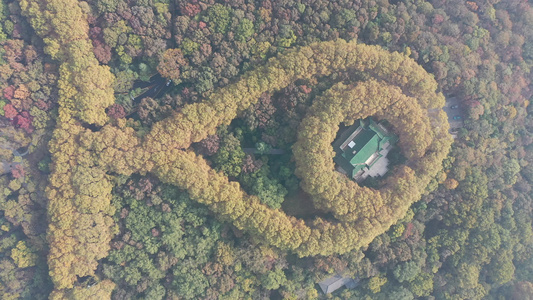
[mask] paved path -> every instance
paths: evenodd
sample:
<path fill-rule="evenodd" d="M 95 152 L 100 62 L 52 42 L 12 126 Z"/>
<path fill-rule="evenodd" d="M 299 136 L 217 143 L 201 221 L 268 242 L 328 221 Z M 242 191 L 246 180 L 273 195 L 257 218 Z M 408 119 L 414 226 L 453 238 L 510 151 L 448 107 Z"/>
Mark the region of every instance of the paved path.
<path fill-rule="evenodd" d="M 267 153 L 264 154 L 277 155 L 281 155 L 285 153 L 286 152 L 282 149 L 272 149 Z M 245 153 L 252 154 L 259 154 L 260 152 L 255 148 L 243 148 L 243 150 Z"/>

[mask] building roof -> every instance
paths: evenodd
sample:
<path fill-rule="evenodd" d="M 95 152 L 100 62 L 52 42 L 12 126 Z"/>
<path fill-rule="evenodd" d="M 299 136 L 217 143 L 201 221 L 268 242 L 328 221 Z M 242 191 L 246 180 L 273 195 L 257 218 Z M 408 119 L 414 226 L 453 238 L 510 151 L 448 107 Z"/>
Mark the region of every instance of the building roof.
<path fill-rule="evenodd" d="M 351 149 L 347 148 L 345 152 L 341 155 L 345 158 L 350 161 L 351 164 L 357 167 L 358 166 L 364 167 L 366 160 L 376 152 L 379 151 L 380 138 L 374 131 L 365 129 L 355 138 L 356 143 L 355 147 Z"/>
<path fill-rule="evenodd" d="M 334 276 L 326 279 L 320 282 L 319 283 L 320 288 L 321 288 L 325 295 L 333 292 L 343 286 L 345 286 L 351 289 L 355 288 L 357 286 L 357 282 L 353 279 L 348 277 L 344 277 L 338 274 Z"/>
<path fill-rule="evenodd" d="M 333 144 L 334 149 L 337 153 L 334 160 L 340 167 L 353 177 L 361 173 L 361 171 L 369 168 L 378 161 L 381 156 L 380 152 L 387 143 L 393 144 L 398 138 L 392 134 L 381 124 L 377 124 L 370 118 L 369 118 L 355 123 L 346 129 Z"/>

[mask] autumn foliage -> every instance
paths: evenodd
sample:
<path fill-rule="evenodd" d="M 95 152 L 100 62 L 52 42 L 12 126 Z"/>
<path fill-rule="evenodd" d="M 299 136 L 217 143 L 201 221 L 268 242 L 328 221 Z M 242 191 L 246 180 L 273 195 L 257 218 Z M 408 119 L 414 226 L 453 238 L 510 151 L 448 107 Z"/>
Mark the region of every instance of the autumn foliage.
<path fill-rule="evenodd" d="M 409 205 L 420 198 L 423 189 L 440 168 L 440 163 L 448 151 L 450 144 L 445 118 L 440 110 L 444 103 L 443 95 L 435 92 L 437 85 L 434 79 L 411 59 L 398 53 L 390 53 L 380 48 L 341 40 L 317 43 L 292 50 L 243 75 L 239 80 L 208 95 L 203 102 L 187 105 L 166 119 L 154 124 L 151 131 L 142 139 L 121 119 L 116 119 L 116 125 L 106 124 L 98 133 L 84 128 L 78 121 L 100 125 L 107 123 L 106 108 L 113 103 L 111 84 L 113 78 L 107 67 L 99 66 L 88 38 L 88 27 L 77 1 L 52 1 L 21 2 L 21 6 L 36 31 L 45 38 L 48 54 L 61 61 L 59 85 L 60 91 L 59 121 L 50 145 L 54 161 L 47 194 L 50 201 L 48 209 L 50 223 L 48 231 L 50 272 L 58 296 L 79 293 L 77 288 L 72 289 L 77 278 L 94 274 L 98 260 L 106 256 L 114 231 L 111 216 L 115 210 L 110 204 L 112 184 L 109 172 L 126 175 L 151 172 L 161 180 L 187 190 L 191 198 L 206 205 L 222 219 L 276 247 L 293 251 L 300 256 L 323 255 L 346 252 L 365 245 L 404 215 Z M 256 196 L 247 195 L 238 184 L 212 169 L 202 157 L 189 150 L 191 143 L 198 142 L 215 133 L 218 126 L 229 123 L 249 106 L 256 103 L 263 93 L 277 91 L 300 79 L 310 79 L 330 75 L 334 72 L 364 72 L 374 79 L 353 86 L 338 84 L 327 90 L 301 125 L 299 141 L 294 150 L 307 153 L 296 169 L 304 182 L 302 187 L 312 195 L 319 207 L 334 214 L 336 222 L 318 218 L 310 224 L 262 204 Z M 339 177 L 333 170 L 331 143 L 340 122 L 349 123 L 368 114 L 391 120 L 400 136 L 400 145 L 408 158 L 408 164 L 398 168 L 381 191 L 359 187 L 355 183 Z M 178 50 L 169 50 L 162 58 L 181 66 Z M 225 23 L 221 21 L 219 30 L 224 31 Z M 50 13 L 40 14 L 45 7 Z"/>
<path fill-rule="evenodd" d="M 68 110 L 70 115 L 90 124 L 102 125 L 108 120 L 104 109 L 114 103 L 113 91 L 112 86 L 114 78 L 107 66 L 100 66 L 93 52 L 93 47 L 88 35 L 89 26 L 85 19 L 85 15 L 77 0 L 62 1 L 54 0 L 32 1 L 22 0 L 20 4 L 24 15 L 28 17 L 31 24 L 38 34 L 43 37 L 45 44 L 45 52 L 53 58 L 61 61 L 59 85 L 62 111 Z M 43 11 L 49 12 L 44 15 Z"/>
<path fill-rule="evenodd" d="M 78 145 L 77 136 L 85 130 L 75 119 L 91 124 L 102 125 L 108 120 L 104 109 L 114 102 L 112 86 L 114 78 L 107 67 L 99 65 L 92 51 L 92 46 L 88 36 L 88 25 L 79 3 L 75 1 L 21 1 L 20 5 L 24 14 L 38 34 L 42 36 L 46 45 L 45 50 L 51 57 L 61 62 L 59 84 L 59 116 L 50 146 L 54 163 L 47 194 L 50 199 L 48 209 L 50 224 L 48 230 L 48 239 L 50 250 L 48 259 L 51 277 L 57 289 L 71 288 L 79 276 L 93 275 L 98 261 L 107 255 L 108 245 L 112 235 L 113 220 L 110 216 L 114 212 L 110 202 L 111 185 L 105 172 L 94 163 L 87 155 L 87 151 Z"/>

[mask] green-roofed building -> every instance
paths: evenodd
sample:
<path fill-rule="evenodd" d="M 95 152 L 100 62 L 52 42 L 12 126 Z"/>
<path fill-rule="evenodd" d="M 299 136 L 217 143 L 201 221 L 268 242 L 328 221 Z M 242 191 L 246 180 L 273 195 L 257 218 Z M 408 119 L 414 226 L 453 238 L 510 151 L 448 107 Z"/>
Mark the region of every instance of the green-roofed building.
<path fill-rule="evenodd" d="M 332 145 L 337 154 L 334 159 L 339 168 L 337 169 L 356 180 L 365 178 L 369 175 L 368 172 L 382 157 L 384 157 L 392 145 L 398 141 L 397 136 L 387 130 L 381 123 L 377 123 L 371 118 L 357 121 L 351 126 L 341 133 L 340 137 L 336 139 Z"/>

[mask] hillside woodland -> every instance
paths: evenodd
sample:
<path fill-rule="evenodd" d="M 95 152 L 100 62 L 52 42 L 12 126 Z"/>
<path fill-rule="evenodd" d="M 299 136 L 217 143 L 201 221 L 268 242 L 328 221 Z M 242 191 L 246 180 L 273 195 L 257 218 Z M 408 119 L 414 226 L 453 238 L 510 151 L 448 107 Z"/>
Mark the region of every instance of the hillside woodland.
<path fill-rule="evenodd" d="M 205 0 L 19 0 L 0 0 L 0 294 L 2 299 L 528 299 L 533 293 L 533 119 L 531 115 L 533 51 L 533 2 L 524 0 L 349 0 Z M 356 183 L 334 170 L 332 143 L 341 128 L 368 116 L 387 122 L 400 141 L 389 155 L 391 169 L 384 178 Z M 359 286 L 324 295 L 317 283 L 337 273 L 357 279 Z M 442 106 L 449 106 L 458 119 L 449 122 Z"/>

